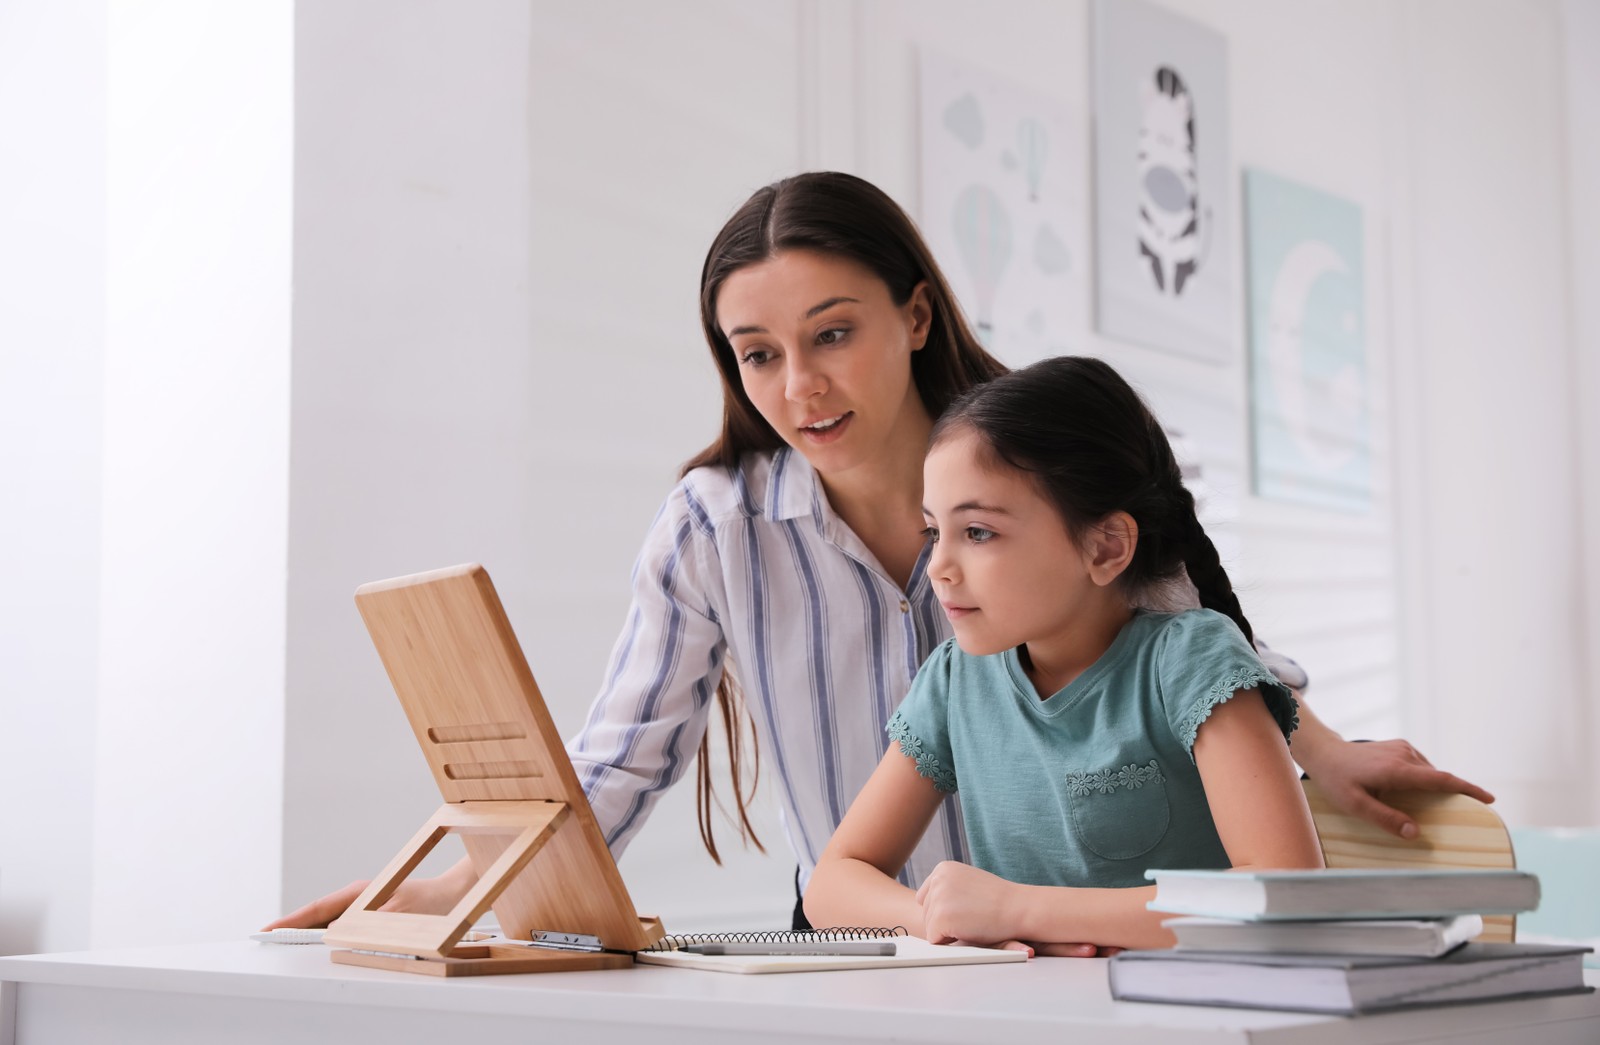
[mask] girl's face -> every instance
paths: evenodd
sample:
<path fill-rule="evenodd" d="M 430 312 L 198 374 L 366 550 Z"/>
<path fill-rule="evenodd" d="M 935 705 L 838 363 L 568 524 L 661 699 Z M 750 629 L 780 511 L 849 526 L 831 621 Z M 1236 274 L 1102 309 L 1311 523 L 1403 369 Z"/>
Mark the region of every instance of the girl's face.
<path fill-rule="evenodd" d="M 895 305 L 885 283 L 865 266 L 843 257 L 792 249 L 734 272 L 724 282 L 717 297 L 717 322 L 733 348 L 746 394 L 764 419 L 823 476 L 835 476 L 876 459 L 898 440 L 925 440 L 931 423 L 911 376 L 911 354 L 924 346 L 932 319 L 926 285 L 919 285 L 904 305 Z"/>
<path fill-rule="evenodd" d="M 1070 537 L 1061 515 L 1024 474 L 979 456 L 979 437 L 967 431 L 940 442 L 926 457 L 924 472 L 924 515 L 934 544 L 927 572 L 962 650 L 975 656 L 996 653 L 1028 643 L 1048 642 L 1072 634 L 1076 625 L 1103 605 L 1108 592 L 1097 577 L 1094 555 L 1085 553 Z"/>

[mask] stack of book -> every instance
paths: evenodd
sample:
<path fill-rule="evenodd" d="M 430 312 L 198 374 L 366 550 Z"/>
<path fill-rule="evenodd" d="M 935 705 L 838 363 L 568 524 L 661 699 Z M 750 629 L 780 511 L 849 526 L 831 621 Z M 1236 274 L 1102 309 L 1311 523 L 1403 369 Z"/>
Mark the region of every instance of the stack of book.
<path fill-rule="evenodd" d="M 1538 906 L 1539 886 L 1536 876 L 1516 871 L 1342 869 L 1338 870 L 1249 872 L 1157 870 L 1146 873 L 1158 885 L 1151 909 L 1187 915 L 1162 923 L 1178 937 L 1176 949 L 1123 952 L 1110 961 L 1111 995 L 1122 1000 L 1276 1009 L 1350 1015 L 1444 1004 L 1585 991 L 1581 963 L 1589 948 L 1468 942 L 1482 932 L 1482 914 L 1519 914 Z"/>

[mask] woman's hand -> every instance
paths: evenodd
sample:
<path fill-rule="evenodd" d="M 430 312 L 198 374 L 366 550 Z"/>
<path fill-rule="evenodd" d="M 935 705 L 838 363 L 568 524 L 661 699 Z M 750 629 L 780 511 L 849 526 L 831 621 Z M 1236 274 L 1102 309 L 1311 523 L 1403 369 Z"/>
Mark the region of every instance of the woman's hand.
<path fill-rule="evenodd" d="M 342 888 L 309 903 L 264 926 L 262 931 L 269 931 L 280 928 L 324 928 L 341 915 L 368 885 L 369 881 L 361 880 L 352 882 Z"/>
<path fill-rule="evenodd" d="M 386 912 L 444 914 L 450 911 L 476 880 L 468 859 L 464 858 L 438 877 L 405 880 L 379 910 Z M 297 909 L 263 927 L 263 932 L 279 928 L 323 928 L 342 915 L 367 887 L 370 882 L 362 880 L 353 882 Z"/>
<path fill-rule="evenodd" d="M 1371 742 L 1348 742 L 1319 719 L 1298 692 L 1300 726 L 1291 737 L 1290 754 L 1317 784 L 1330 803 L 1341 812 L 1364 819 L 1397 836 L 1408 839 L 1416 837 L 1417 825 L 1408 815 L 1384 803 L 1379 796 L 1386 791 L 1414 789 L 1465 794 L 1485 803 L 1492 803 L 1495 797 L 1483 788 L 1436 768 L 1408 742 L 1400 739 Z"/>
<path fill-rule="evenodd" d="M 1022 898 L 1020 887 L 993 874 L 958 862 L 945 861 L 938 864 L 917 891 L 916 900 L 923 910 L 923 929 L 932 943 L 948 943 L 958 940 L 977 945 L 987 945 L 1016 940 L 1021 922 L 1019 908 Z"/>
<path fill-rule="evenodd" d="M 1494 796 L 1484 789 L 1450 773 L 1437 769 L 1406 740 L 1396 739 L 1376 742 L 1350 742 L 1342 740 L 1321 750 L 1314 766 L 1306 765 L 1307 770 L 1331 804 L 1344 813 L 1362 818 L 1402 838 L 1414 838 L 1418 829 L 1411 817 L 1383 802 L 1379 796 L 1385 791 L 1418 790 L 1462 793 L 1486 803 L 1494 802 Z"/>

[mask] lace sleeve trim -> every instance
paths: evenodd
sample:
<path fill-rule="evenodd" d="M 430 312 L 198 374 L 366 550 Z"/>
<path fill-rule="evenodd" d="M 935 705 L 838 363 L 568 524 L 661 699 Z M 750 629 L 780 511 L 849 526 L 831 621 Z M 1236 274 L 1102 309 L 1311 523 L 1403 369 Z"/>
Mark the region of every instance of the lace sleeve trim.
<path fill-rule="evenodd" d="M 918 774 L 930 780 L 940 792 L 951 793 L 958 791 L 955 773 L 943 764 L 938 756 L 924 749 L 923 741 L 911 732 L 909 724 L 898 709 L 889 720 L 887 731 L 890 739 L 898 744 L 903 755 L 914 760 Z"/>
<path fill-rule="evenodd" d="M 1235 668 L 1213 685 L 1204 697 L 1197 701 L 1185 714 L 1179 725 L 1177 737 L 1194 761 L 1193 748 L 1200 725 L 1210 716 L 1217 706 L 1232 698 L 1237 692 L 1266 685 L 1270 687 L 1270 692 L 1264 694 L 1268 708 L 1287 737 L 1298 727 L 1298 704 L 1275 675 L 1263 665 Z M 1280 701 L 1273 701 L 1272 695 L 1280 696 Z"/>

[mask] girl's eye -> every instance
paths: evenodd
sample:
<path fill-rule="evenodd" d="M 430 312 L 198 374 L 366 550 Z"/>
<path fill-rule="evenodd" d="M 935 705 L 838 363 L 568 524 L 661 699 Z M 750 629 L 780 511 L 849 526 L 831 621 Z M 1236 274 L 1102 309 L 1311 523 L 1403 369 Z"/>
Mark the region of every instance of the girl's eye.
<path fill-rule="evenodd" d="M 925 528 L 921 531 L 921 535 L 927 541 L 931 543 L 936 543 L 939 538 L 939 530 L 935 527 L 930 526 Z"/>
<path fill-rule="evenodd" d="M 978 526 L 970 526 L 965 529 L 965 533 L 969 541 L 976 544 L 985 543 L 997 535 L 994 532 Z"/>
<path fill-rule="evenodd" d="M 848 332 L 848 328 L 829 328 L 818 333 L 817 338 L 818 343 L 824 345 L 832 345 L 837 344 L 844 339 Z"/>
<path fill-rule="evenodd" d="M 739 364 L 754 367 L 762 366 L 770 361 L 771 355 L 766 349 L 749 349 L 739 355 Z"/>

